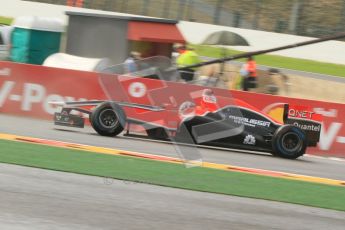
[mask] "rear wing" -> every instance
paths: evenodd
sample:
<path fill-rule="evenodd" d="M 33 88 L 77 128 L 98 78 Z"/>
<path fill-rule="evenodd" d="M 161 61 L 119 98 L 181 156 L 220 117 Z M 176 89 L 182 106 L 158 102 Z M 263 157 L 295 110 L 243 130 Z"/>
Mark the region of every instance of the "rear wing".
<path fill-rule="evenodd" d="M 310 107 L 306 106 L 298 106 L 286 104 L 284 104 L 284 111 L 283 118 L 284 124 L 290 124 L 298 127 L 301 129 L 306 133 L 308 141 L 308 146 L 316 146 L 316 145 L 319 141 L 320 137 L 322 120 L 322 115 L 315 113 Z"/>

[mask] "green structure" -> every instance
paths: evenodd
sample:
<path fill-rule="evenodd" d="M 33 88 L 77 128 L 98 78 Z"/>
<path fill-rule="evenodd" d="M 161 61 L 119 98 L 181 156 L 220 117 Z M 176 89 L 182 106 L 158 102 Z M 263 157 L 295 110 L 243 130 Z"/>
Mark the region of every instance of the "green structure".
<path fill-rule="evenodd" d="M 63 24 L 58 19 L 52 18 L 28 17 L 21 17 L 16 19 L 13 25 L 14 27 L 11 38 L 11 43 L 12 45 L 10 53 L 10 59 L 15 62 L 27 63 L 32 64 L 42 64 L 47 57 L 52 54 L 59 52 L 60 46 L 61 35 L 63 31 Z"/>

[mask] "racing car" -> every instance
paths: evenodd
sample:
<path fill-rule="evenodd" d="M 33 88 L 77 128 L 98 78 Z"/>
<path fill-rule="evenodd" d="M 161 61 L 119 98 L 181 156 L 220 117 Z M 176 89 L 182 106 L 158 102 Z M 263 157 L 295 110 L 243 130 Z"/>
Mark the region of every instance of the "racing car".
<path fill-rule="evenodd" d="M 66 102 L 51 102 L 61 107 L 60 111 L 54 114 L 54 123 L 58 125 L 83 128 L 87 120 L 98 134 L 104 136 L 117 136 L 123 132 L 127 135 L 135 133 L 152 139 L 169 140 L 175 143 L 212 146 L 267 152 L 282 158 L 295 159 L 303 155 L 309 146 L 316 146 L 320 138 L 321 124 L 319 115 L 314 113 L 307 107 L 283 104 L 279 107 L 280 114 L 274 117 L 259 110 L 238 98 L 233 98 L 229 90 L 207 87 L 179 82 L 179 72 L 170 67 L 170 60 L 160 57 L 137 61 L 137 65 L 142 67 L 136 72 L 128 73 L 123 65 L 112 66 L 100 73 L 99 82 L 107 96 L 107 100 L 98 100 Z"/>

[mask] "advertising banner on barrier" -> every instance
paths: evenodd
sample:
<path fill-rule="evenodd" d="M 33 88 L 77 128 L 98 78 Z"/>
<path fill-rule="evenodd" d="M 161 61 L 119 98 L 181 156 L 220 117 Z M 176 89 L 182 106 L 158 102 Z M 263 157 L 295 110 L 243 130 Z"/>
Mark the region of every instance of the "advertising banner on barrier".
<path fill-rule="evenodd" d="M 52 119 L 53 115 L 57 110 L 56 106 L 47 103 L 51 101 L 74 101 L 97 100 L 106 100 L 107 97 L 100 84 L 98 73 L 46 67 L 42 66 L 23 64 L 8 62 L 0 62 L 0 113 L 2 113 L 48 119 Z M 308 116 L 307 112 L 298 110 L 298 105 L 307 105 L 311 108 L 313 113 L 322 115 L 322 127 L 320 141 L 317 148 L 309 148 L 308 153 L 326 156 L 338 156 L 345 157 L 345 105 L 343 104 L 291 98 L 238 91 L 230 91 L 223 89 L 214 89 L 218 94 L 231 97 L 238 98 L 250 104 L 265 113 L 272 114 L 279 108 L 282 103 L 288 103 L 295 106 L 289 111 L 290 115 L 299 116 Z M 145 94 L 146 90 L 155 87 L 159 87 L 154 80 L 146 79 L 142 79 L 137 82 L 128 82 L 127 91 L 129 96 L 138 100 Z M 203 87 L 193 85 L 183 84 L 184 91 L 196 91 Z M 170 82 L 169 84 L 170 90 L 181 90 L 181 83 Z"/>
<path fill-rule="evenodd" d="M 7 62 L 0 62 L 0 112 L 5 113 L 49 119 L 52 119 L 52 114 L 56 111 L 56 107 L 47 103 L 50 101 L 78 101 L 94 99 L 104 99 L 105 97 L 102 90 L 99 86 L 97 78 L 95 73 L 89 72 L 62 69 L 40 66 Z"/>

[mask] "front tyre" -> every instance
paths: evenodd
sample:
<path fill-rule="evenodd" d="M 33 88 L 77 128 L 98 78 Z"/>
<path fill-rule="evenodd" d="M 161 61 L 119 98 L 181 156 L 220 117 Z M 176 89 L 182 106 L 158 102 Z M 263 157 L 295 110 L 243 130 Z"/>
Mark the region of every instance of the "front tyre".
<path fill-rule="evenodd" d="M 126 122 L 126 117 L 125 113 L 121 107 L 117 104 L 113 102 L 103 102 L 103 103 L 97 106 L 92 113 L 90 117 L 90 121 L 92 126 L 98 134 L 102 135 L 103 136 L 115 136 L 121 133 L 124 129 Z"/>
<path fill-rule="evenodd" d="M 277 129 L 273 137 L 272 141 L 273 155 L 275 155 L 284 158 L 291 159 L 295 159 L 301 156 L 305 153 L 307 145 L 307 138 L 305 133 L 299 128 L 295 126 L 291 125 L 283 125 Z"/>

